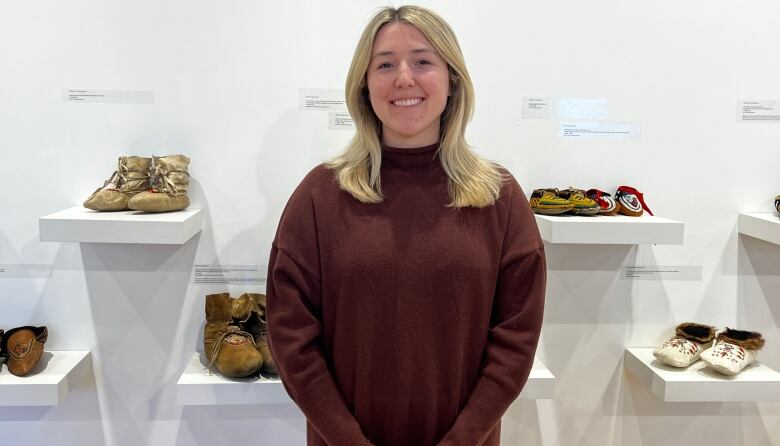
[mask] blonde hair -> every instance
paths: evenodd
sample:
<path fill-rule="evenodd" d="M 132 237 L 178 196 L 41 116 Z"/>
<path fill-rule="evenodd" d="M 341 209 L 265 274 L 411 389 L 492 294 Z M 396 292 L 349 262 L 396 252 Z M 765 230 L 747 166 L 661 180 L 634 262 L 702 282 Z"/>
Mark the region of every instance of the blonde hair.
<path fill-rule="evenodd" d="M 431 11 L 417 6 L 408 5 L 397 8 L 382 8 L 367 25 L 359 41 L 347 76 L 345 93 L 348 110 L 355 122 L 356 133 L 342 154 L 325 164 L 334 171 L 341 188 L 363 203 L 378 203 L 383 201 L 380 179 L 381 153 L 381 143 L 380 139 L 382 124 L 374 112 L 369 100 L 366 75 L 376 34 L 386 23 L 399 22 L 413 26 L 423 34 L 449 66 L 451 95 L 441 116 L 439 157 L 441 164 L 449 179 L 448 186 L 452 200 L 449 206 L 458 208 L 467 207 L 483 207 L 491 205 L 498 199 L 503 176 L 497 165 L 478 156 L 465 141 L 465 129 L 473 113 L 474 103 L 474 90 L 460 47 L 452 30 L 443 19 Z"/>

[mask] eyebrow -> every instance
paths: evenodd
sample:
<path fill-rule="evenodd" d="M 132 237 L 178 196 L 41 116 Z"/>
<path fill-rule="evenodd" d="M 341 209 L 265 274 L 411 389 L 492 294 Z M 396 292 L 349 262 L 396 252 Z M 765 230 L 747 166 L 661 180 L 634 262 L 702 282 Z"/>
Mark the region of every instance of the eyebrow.
<path fill-rule="evenodd" d="M 386 50 L 388 51 L 381 51 L 374 54 L 371 59 L 375 59 L 376 57 L 393 55 L 396 54 L 392 51 Z M 427 52 L 433 52 L 432 49 L 428 48 L 416 48 L 411 51 L 411 53 L 415 54 Z"/>

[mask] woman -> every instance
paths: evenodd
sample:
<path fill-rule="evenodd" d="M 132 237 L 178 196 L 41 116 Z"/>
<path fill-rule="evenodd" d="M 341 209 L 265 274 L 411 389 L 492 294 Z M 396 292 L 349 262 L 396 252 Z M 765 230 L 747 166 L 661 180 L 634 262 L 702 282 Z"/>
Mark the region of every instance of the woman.
<path fill-rule="evenodd" d="M 531 369 L 542 320 L 545 280 L 544 250 L 529 205 L 516 181 L 503 169 L 478 157 L 465 142 L 464 131 L 473 109 L 473 88 L 458 44 L 450 27 L 436 14 L 419 7 L 384 8 L 368 24 L 358 44 L 346 83 L 347 104 L 358 131 L 341 157 L 313 169 L 294 192 L 283 213 L 270 256 L 267 294 L 270 345 L 287 391 L 306 416 L 308 445 L 498 445 L 500 418 L 521 390 Z"/>

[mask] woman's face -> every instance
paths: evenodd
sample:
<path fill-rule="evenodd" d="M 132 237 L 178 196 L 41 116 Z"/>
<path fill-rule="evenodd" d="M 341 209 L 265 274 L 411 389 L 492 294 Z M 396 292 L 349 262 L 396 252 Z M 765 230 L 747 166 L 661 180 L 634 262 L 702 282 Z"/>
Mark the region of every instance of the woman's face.
<path fill-rule="evenodd" d="M 440 119 L 450 93 L 448 67 L 446 63 L 420 31 L 412 26 L 401 22 L 392 22 L 383 26 L 376 35 L 372 50 L 372 57 L 367 73 L 367 80 L 371 105 L 382 124 L 382 142 L 386 145 L 397 147 L 418 147 L 433 144 L 439 141 Z"/>

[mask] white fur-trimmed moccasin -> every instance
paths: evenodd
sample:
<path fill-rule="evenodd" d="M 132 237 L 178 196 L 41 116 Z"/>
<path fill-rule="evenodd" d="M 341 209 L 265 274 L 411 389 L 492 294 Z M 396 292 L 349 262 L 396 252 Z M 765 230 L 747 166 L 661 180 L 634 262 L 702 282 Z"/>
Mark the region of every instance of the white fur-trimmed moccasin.
<path fill-rule="evenodd" d="M 654 350 L 653 354 L 659 360 L 668 365 L 676 367 L 687 367 L 691 364 L 699 359 L 701 353 L 707 348 L 711 346 L 716 332 L 714 327 L 696 323 L 688 322 L 679 324 L 676 328 L 674 336 L 659 347 Z"/>
<path fill-rule="evenodd" d="M 735 375 L 749 365 L 755 362 L 758 352 L 764 345 L 765 341 L 760 333 L 727 328 L 722 332 L 717 335 L 714 345 L 701 354 L 701 359 L 708 363 L 708 366 L 721 373 L 728 375 Z"/>

